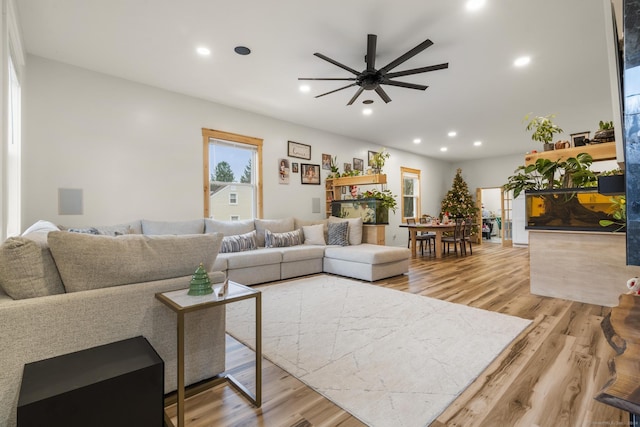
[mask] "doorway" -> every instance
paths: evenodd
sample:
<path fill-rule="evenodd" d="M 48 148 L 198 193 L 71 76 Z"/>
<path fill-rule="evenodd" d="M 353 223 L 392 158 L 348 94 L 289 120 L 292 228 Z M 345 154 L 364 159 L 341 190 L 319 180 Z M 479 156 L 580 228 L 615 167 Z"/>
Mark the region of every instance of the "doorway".
<path fill-rule="evenodd" d="M 478 232 L 479 238 L 478 243 L 502 244 L 503 221 L 502 214 L 502 191 L 501 187 L 492 187 L 488 188 L 477 188 L 476 193 L 476 198 L 477 206 L 479 210 L 478 215 L 478 224 L 482 224 L 481 228 Z"/>

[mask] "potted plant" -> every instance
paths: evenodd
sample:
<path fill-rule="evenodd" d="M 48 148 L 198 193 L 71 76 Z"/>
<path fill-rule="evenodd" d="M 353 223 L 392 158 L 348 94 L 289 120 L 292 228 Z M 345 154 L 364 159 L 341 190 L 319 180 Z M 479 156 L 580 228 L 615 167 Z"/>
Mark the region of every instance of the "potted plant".
<path fill-rule="evenodd" d="M 524 121 L 529 121 L 526 127 L 527 131 L 533 130 L 531 137 L 532 140 L 544 143 L 544 151 L 549 151 L 554 149 L 554 145 L 552 142 L 554 134 L 562 133 L 563 130 L 553 123 L 552 119 L 556 116 L 552 115 L 544 116 L 537 116 L 531 117 L 530 114 L 525 116 Z"/>
<path fill-rule="evenodd" d="M 381 173 L 386 161 L 390 157 L 390 153 L 385 150 L 387 149 L 383 147 L 377 152 L 372 156 L 372 168 L 374 173 L 377 174 Z"/>
<path fill-rule="evenodd" d="M 599 130 L 595 132 L 594 137 L 590 142 L 592 143 L 596 143 L 611 142 L 615 140 L 614 131 L 614 126 L 612 121 L 599 121 Z"/>
<path fill-rule="evenodd" d="M 606 171 L 604 171 L 597 175 L 598 189 L 598 193 L 606 195 L 617 195 L 625 193 L 625 179 L 623 171 L 618 168 L 617 169 Z"/>

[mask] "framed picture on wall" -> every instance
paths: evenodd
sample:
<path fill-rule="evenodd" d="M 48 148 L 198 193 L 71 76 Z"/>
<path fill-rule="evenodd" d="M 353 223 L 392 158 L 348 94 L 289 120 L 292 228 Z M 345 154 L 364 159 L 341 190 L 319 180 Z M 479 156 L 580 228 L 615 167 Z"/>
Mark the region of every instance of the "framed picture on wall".
<path fill-rule="evenodd" d="M 373 166 L 373 161 L 374 155 L 377 153 L 374 151 L 368 151 L 368 166 L 371 167 Z"/>
<path fill-rule="evenodd" d="M 329 154 L 324 154 L 323 152 L 322 157 L 322 169 L 325 170 L 331 170 L 331 155 Z"/>
<path fill-rule="evenodd" d="M 297 162 L 292 162 L 292 173 L 298 173 L 299 171 L 299 166 Z"/>
<path fill-rule="evenodd" d="M 588 140 L 590 133 L 590 132 L 586 131 L 588 132 L 583 132 L 570 134 L 571 138 L 571 144 L 573 147 L 584 146 Z"/>
<path fill-rule="evenodd" d="M 351 163 L 345 163 L 343 164 L 344 168 L 344 172 L 350 172 L 352 170 L 352 166 Z"/>
<path fill-rule="evenodd" d="M 364 171 L 364 163 L 363 159 L 355 158 L 353 158 L 353 169 L 356 170 L 360 171 Z"/>
<path fill-rule="evenodd" d="M 289 184 L 289 163 L 288 159 L 279 159 L 279 183 L 282 184 Z"/>
<path fill-rule="evenodd" d="M 311 160 L 311 146 L 305 144 L 299 143 L 292 141 L 288 141 L 288 156 L 290 157 L 303 158 L 301 159 Z"/>
<path fill-rule="evenodd" d="M 307 164 L 301 163 L 301 183 L 303 184 L 320 185 L 320 165 L 314 164 Z"/>

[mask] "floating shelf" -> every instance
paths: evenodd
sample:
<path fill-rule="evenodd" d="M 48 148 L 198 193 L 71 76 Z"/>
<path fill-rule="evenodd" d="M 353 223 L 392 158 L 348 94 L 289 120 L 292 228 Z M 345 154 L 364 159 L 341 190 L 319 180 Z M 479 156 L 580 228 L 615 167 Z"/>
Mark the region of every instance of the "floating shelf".
<path fill-rule="evenodd" d="M 581 153 L 587 153 L 591 155 L 594 161 L 607 160 L 616 160 L 616 149 L 615 142 L 606 142 L 608 143 L 592 144 L 583 146 L 533 153 L 525 155 L 525 165 L 534 164 L 538 159 L 543 158 L 555 161 L 562 159 L 566 159 L 570 157 L 574 157 Z"/>

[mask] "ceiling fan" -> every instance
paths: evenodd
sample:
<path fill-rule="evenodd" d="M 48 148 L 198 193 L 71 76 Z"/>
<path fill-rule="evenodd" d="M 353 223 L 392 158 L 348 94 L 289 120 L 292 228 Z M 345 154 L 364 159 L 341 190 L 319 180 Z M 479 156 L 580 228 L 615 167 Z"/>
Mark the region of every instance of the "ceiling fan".
<path fill-rule="evenodd" d="M 382 99 L 386 104 L 392 100 L 380 85 L 388 85 L 420 90 L 425 90 L 428 86 L 392 80 L 393 78 L 444 69 L 448 68 L 448 63 L 441 64 L 395 72 L 390 71 L 432 45 L 432 41 L 428 39 L 424 41 L 412 49 L 395 59 L 385 66 L 377 70 L 375 66 L 377 35 L 369 34 L 367 38 L 367 50 L 365 58 L 366 65 L 366 69 L 360 72 L 336 61 L 320 53 L 314 53 L 314 55 L 339 67 L 355 75 L 357 77 L 345 78 L 300 78 L 297 80 L 324 80 L 347 81 L 355 81 L 349 85 L 315 96 L 317 98 L 358 85 L 358 89 L 347 105 L 352 105 L 364 90 L 374 90 Z"/>

